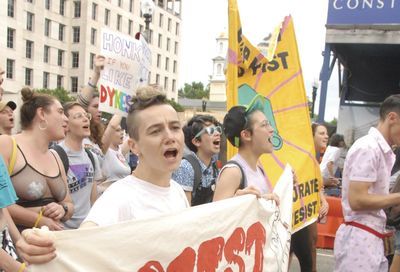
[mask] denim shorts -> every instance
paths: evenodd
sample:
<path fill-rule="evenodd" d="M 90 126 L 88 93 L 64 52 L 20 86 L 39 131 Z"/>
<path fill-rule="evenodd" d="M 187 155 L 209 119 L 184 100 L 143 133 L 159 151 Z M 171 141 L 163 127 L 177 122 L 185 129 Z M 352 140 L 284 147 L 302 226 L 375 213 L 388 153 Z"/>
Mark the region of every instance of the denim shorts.
<path fill-rule="evenodd" d="M 394 244 L 395 251 L 395 255 L 400 255 L 400 230 L 396 230 L 395 233 L 395 246 Z"/>

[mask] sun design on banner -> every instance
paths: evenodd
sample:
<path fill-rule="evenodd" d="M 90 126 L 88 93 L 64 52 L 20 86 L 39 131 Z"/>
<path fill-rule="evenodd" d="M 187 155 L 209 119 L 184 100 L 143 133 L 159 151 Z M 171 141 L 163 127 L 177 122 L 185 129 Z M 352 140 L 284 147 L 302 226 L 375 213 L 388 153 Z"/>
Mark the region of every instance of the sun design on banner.
<path fill-rule="evenodd" d="M 319 194 L 322 181 L 318 163 L 315 158 L 315 153 L 308 107 L 308 101 L 306 96 L 292 18 L 288 16 L 268 37 L 268 45 L 261 48 L 263 53 L 249 42 L 243 33 L 238 10 L 236 0 L 229 0 L 229 38 L 228 63 L 226 75 L 227 79 L 227 88 L 228 108 L 237 105 L 243 105 L 247 108 L 257 100 L 256 108 L 264 113 L 274 130 L 272 141 L 274 152 L 270 154 L 266 154 L 261 157 L 261 162 L 264 166 L 268 182 L 275 184 L 287 164 L 291 165 L 295 171 L 298 181 L 293 190 L 293 214 L 292 225 L 294 232 L 313 222 L 317 219 L 320 205 Z M 238 151 L 233 145 L 228 145 L 228 159 Z"/>

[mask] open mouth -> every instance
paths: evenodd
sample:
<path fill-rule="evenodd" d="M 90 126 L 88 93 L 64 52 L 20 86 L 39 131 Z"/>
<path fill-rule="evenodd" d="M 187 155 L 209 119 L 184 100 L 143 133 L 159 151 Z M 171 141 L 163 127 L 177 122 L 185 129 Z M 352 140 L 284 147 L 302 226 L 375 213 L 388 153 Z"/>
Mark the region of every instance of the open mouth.
<path fill-rule="evenodd" d="M 217 146 L 220 146 L 220 140 L 217 140 L 213 141 L 213 144 Z"/>
<path fill-rule="evenodd" d="M 166 159 L 172 158 L 176 158 L 178 153 L 178 150 L 175 148 L 170 148 L 172 149 L 168 149 L 164 154 L 164 157 L 168 158 Z"/>
<path fill-rule="evenodd" d="M 83 126 L 84 129 L 89 129 L 89 126 Z"/>
<path fill-rule="evenodd" d="M 14 119 L 12 118 L 9 119 L 10 122 L 14 122 Z"/>

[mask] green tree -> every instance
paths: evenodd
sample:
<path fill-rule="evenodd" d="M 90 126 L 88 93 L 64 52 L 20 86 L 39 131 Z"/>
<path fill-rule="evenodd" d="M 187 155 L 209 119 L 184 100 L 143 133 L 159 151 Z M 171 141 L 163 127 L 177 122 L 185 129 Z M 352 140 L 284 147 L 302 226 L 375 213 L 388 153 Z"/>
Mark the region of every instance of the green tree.
<path fill-rule="evenodd" d="M 57 88 L 55 89 L 36 89 L 35 91 L 39 93 L 43 93 L 51 95 L 57 98 L 63 104 L 70 101 L 74 101 L 77 99 L 73 97 L 72 97 L 69 92 L 62 88 Z"/>
<path fill-rule="evenodd" d="M 209 86 L 208 84 L 205 88 L 203 83 L 201 82 L 192 82 L 191 84 L 185 83 L 183 88 L 179 89 L 178 92 L 179 97 L 186 98 L 196 99 L 209 98 L 209 94 L 210 90 L 209 91 Z"/>

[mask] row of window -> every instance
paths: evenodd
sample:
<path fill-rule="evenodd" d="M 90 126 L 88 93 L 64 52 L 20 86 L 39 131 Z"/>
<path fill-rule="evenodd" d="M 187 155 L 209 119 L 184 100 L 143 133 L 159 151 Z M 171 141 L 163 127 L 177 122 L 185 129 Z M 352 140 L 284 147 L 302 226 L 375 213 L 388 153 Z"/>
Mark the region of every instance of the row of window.
<path fill-rule="evenodd" d="M 6 68 L 6 76 L 9 80 L 14 78 L 15 70 L 15 60 L 11 59 L 7 59 Z M 33 84 L 33 69 L 29 68 L 24 68 L 25 75 L 24 84 L 28 86 L 32 86 Z M 77 92 L 78 90 L 78 77 L 70 77 L 71 83 L 71 92 Z M 43 88 L 49 88 L 50 77 L 50 73 L 45 71 L 44 73 L 43 71 Z M 57 80 L 56 87 L 59 88 L 63 88 L 64 86 L 64 76 L 62 75 L 55 75 L 57 76 Z"/>
<path fill-rule="evenodd" d="M 6 77 L 13 80 L 15 72 L 15 60 L 7 59 L 6 70 Z M 33 69 L 29 68 L 25 68 L 25 85 L 29 86 L 33 86 Z M 78 92 L 78 77 L 70 77 L 71 81 L 71 92 Z M 43 74 L 43 88 L 49 88 L 50 73 L 45 71 Z M 57 88 L 61 88 L 64 87 L 64 75 L 57 75 Z M 168 91 L 169 83 L 169 78 L 164 76 L 164 89 Z M 172 91 L 175 92 L 176 90 L 176 81 L 174 78 L 172 81 Z M 156 84 L 160 85 L 160 75 L 156 73 Z M 94 55 L 95 54 L 91 54 L 91 62 L 93 63 L 92 55 L 94 59 Z"/>
<path fill-rule="evenodd" d="M 11 49 L 15 47 L 16 30 L 12 28 L 8 27 L 10 28 L 7 28 L 7 47 Z M 80 41 L 80 27 L 78 26 L 73 26 L 72 29 L 72 42 L 75 43 L 79 43 Z M 91 32 L 90 41 L 92 45 L 96 45 L 97 34 L 97 30 L 95 28 L 91 28 Z M 65 31 L 65 25 L 59 24 L 59 29 L 58 38 L 60 41 L 64 41 Z M 49 19 L 45 19 L 45 36 L 50 37 L 51 22 Z"/>

